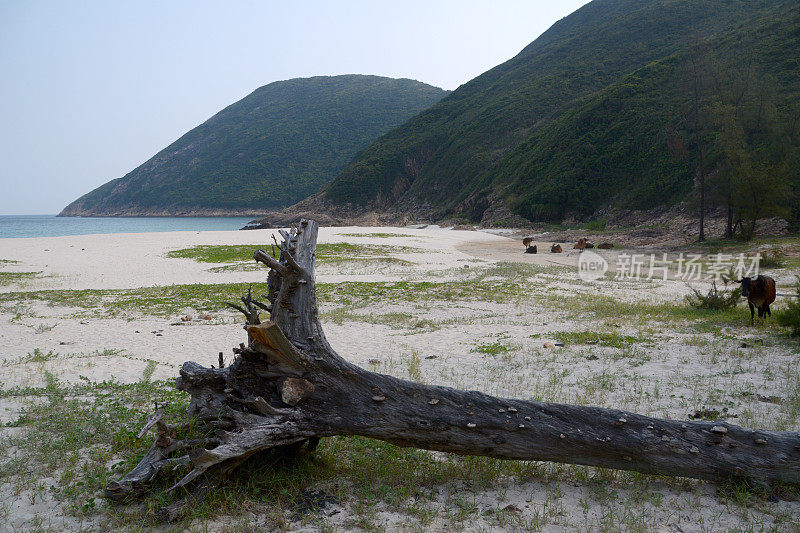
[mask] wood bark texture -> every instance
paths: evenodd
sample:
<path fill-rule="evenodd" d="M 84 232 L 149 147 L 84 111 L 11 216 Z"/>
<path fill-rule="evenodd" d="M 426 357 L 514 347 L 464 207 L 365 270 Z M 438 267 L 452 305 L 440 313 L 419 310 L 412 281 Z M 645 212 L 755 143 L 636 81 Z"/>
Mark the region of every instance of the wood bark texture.
<path fill-rule="evenodd" d="M 188 423 L 174 427 L 161 422 L 162 407 L 148 425 L 157 427 L 157 438 L 147 454 L 131 472 L 106 487 L 106 496 L 117 502 L 141 496 L 163 472 L 181 465 L 191 470 L 169 490 L 183 490 L 184 499 L 163 510 L 165 520 L 179 517 L 182 509 L 197 494 L 218 483 L 250 457 L 272 449 L 296 450 L 303 446 L 313 451 L 320 438 L 337 435 L 358 435 L 416 448 L 507 459 L 549 461 L 719 481 L 740 477 L 765 486 L 800 483 L 800 433 L 754 430 L 720 422 L 663 420 L 614 409 L 499 398 L 476 392 L 416 383 L 362 369 L 341 358 L 327 342 L 318 318 L 314 270 L 318 225 L 307 219 L 289 232 L 283 231 L 277 259 L 262 249 L 255 252 L 254 259 L 269 267 L 267 305 L 246 295 L 238 308 L 246 317 L 247 342 L 234 349 L 236 359 L 226 368 L 206 368 L 194 362 L 184 362 L 176 387 L 191 394 Z M 257 310 L 270 311 L 270 320 L 261 324 Z M 202 438 L 185 437 L 192 428 L 194 433 Z"/>

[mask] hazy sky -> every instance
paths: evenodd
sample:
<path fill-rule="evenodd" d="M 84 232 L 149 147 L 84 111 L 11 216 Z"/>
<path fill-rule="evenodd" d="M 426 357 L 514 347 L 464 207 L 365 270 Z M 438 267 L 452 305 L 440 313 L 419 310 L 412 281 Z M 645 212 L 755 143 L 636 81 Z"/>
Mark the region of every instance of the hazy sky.
<path fill-rule="evenodd" d="M 0 214 L 58 213 L 67 203 L 107 181 L 124 175 L 196 125 L 264 84 L 288 78 L 356 73 L 412 78 L 450 90 L 513 56 L 555 22 L 589 0 L 383 1 L 185 1 L 140 1 L 54 2 L 19 0 L 0 0 Z"/>

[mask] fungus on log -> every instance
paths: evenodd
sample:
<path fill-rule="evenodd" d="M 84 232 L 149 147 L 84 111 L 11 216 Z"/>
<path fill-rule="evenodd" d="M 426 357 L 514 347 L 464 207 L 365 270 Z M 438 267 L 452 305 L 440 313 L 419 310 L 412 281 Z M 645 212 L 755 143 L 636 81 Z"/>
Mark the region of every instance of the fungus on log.
<path fill-rule="evenodd" d="M 313 451 L 320 438 L 337 435 L 359 435 L 409 447 L 508 459 L 549 461 L 719 481 L 737 477 L 768 486 L 778 483 L 800 484 L 800 433 L 750 430 L 722 422 L 679 421 L 658 419 L 613 409 L 497 398 L 478 392 L 421 384 L 363 370 L 340 357 L 327 342 L 318 318 L 314 270 L 318 225 L 306 219 L 289 232 L 283 231 L 279 258 L 258 249 L 253 258 L 269 267 L 267 305 L 254 300 L 249 292 L 242 300 L 244 307 L 236 306 L 246 317 L 248 342 L 235 349 L 236 359 L 225 368 L 206 368 L 194 362 L 184 362 L 176 387 L 190 393 L 189 423 L 171 426 L 161 422 L 162 406 L 148 425 L 157 427 L 157 439 L 139 464 L 119 481 L 108 483 L 106 497 L 119 502 L 140 496 L 161 473 L 181 465 L 190 467 L 190 471 L 169 490 L 185 489 L 189 495 L 163 510 L 164 519 L 177 519 L 188 500 L 218 483 L 252 455 L 272 450 L 296 451 L 304 446 Z M 202 428 L 202 438 L 188 438 L 189 428 Z M 270 320 L 261 324 L 258 309 L 270 311 Z"/>

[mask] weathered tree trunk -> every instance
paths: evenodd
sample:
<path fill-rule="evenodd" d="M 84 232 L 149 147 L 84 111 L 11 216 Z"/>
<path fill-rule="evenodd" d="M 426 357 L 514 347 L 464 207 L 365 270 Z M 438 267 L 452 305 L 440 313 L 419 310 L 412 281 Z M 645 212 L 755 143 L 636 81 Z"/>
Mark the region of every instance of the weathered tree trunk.
<path fill-rule="evenodd" d="M 712 480 L 741 477 L 761 484 L 800 483 L 800 437 L 798 433 L 751 430 L 724 423 L 663 420 L 612 409 L 496 398 L 479 392 L 425 385 L 371 372 L 344 361 L 329 345 L 318 320 L 314 272 L 317 223 L 303 220 L 297 229 L 284 234 L 279 261 L 260 249 L 253 257 L 271 268 L 268 279 L 270 307 L 243 297 L 249 343 L 236 349 L 236 360 L 226 368 L 205 368 L 194 362 L 184 363 L 176 387 L 191 394 L 189 415 L 194 425 L 205 429 L 205 439 L 190 440 L 182 435 L 189 425 L 169 427 L 160 421 L 160 410 L 149 425 L 158 425 L 158 439 L 136 468 L 122 479 L 107 486 L 106 495 L 116 502 L 140 495 L 161 472 L 176 465 L 190 465 L 191 471 L 173 487 L 199 491 L 220 481 L 252 454 L 283 447 L 294 450 L 306 443 L 312 451 L 319 438 L 336 435 L 360 435 L 410 447 L 510 459 L 552 461 Z M 260 325 L 256 310 L 260 306 L 271 311 L 271 320 Z M 165 518 L 176 518 L 182 502 L 165 509 Z"/>

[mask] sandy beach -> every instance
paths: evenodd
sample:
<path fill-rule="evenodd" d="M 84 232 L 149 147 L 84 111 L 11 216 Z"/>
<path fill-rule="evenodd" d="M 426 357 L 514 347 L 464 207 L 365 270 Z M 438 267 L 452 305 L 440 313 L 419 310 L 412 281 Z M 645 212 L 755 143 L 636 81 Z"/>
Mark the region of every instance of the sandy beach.
<path fill-rule="evenodd" d="M 323 326 L 331 345 L 345 358 L 368 369 L 428 383 L 477 390 L 499 396 L 620 408 L 658 417 L 722 419 L 748 427 L 800 431 L 800 373 L 797 344 L 772 322 L 749 328 L 749 314 L 741 308 L 721 318 L 683 313 L 688 286 L 680 280 L 617 280 L 610 276 L 595 282 L 582 281 L 577 274 L 578 253 L 524 255 L 521 243 L 502 234 L 428 227 L 422 228 L 321 228 L 318 275 Z M 267 271 L 245 260 L 213 262 L 202 259 L 212 247 L 270 248 L 273 230 L 219 232 L 181 232 L 0 239 L 0 340 L 0 439 L 7 458 L 28 457 L 19 440 L 28 430 L 24 418 L 28 408 L 41 402 L 54 379 L 63 387 L 110 382 L 126 384 L 173 379 L 184 360 L 214 365 L 220 352 L 231 359 L 231 349 L 245 340 L 241 317 L 220 303 L 251 283 L 254 291 L 263 291 Z M 421 493 L 396 499 L 376 498 L 366 502 L 349 492 L 346 473 L 334 491 L 331 480 L 322 480 L 312 488 L 339 496 L 277 525 L 273 513 L 259 513 L 257 505 L 243 514 L 224 514 L 185 525 L 191 530 L 397 530 L 631 530 L 650 531 L 791 530 L 799 527 L 800 503 L 795 499 L 736 498 L 715 484 L 554 465 L 540 465 L 526 475 L 499 474 L 480 484 L 457 479 L 434 484 Z M 100 492 L 90 496 L 92 510 L 72 512 L 68 499 L 47 488 L 64 480 L 57 470 L 44 474 L 31 465 L 27 479 L 8 467 L 0 482 L 0 531 L 55 530 L 162 529 L 166 526 L 119 523 Z M 459 465 L 462 459 L 431 453 L 435 460 Z M 782 271 L 779 278 L 784 292 L 794 272 Z M 374 288 L 390 296 L 362 296 Z M 618 251 L 609 251 L 606 258 L 612 263 Z"/>

